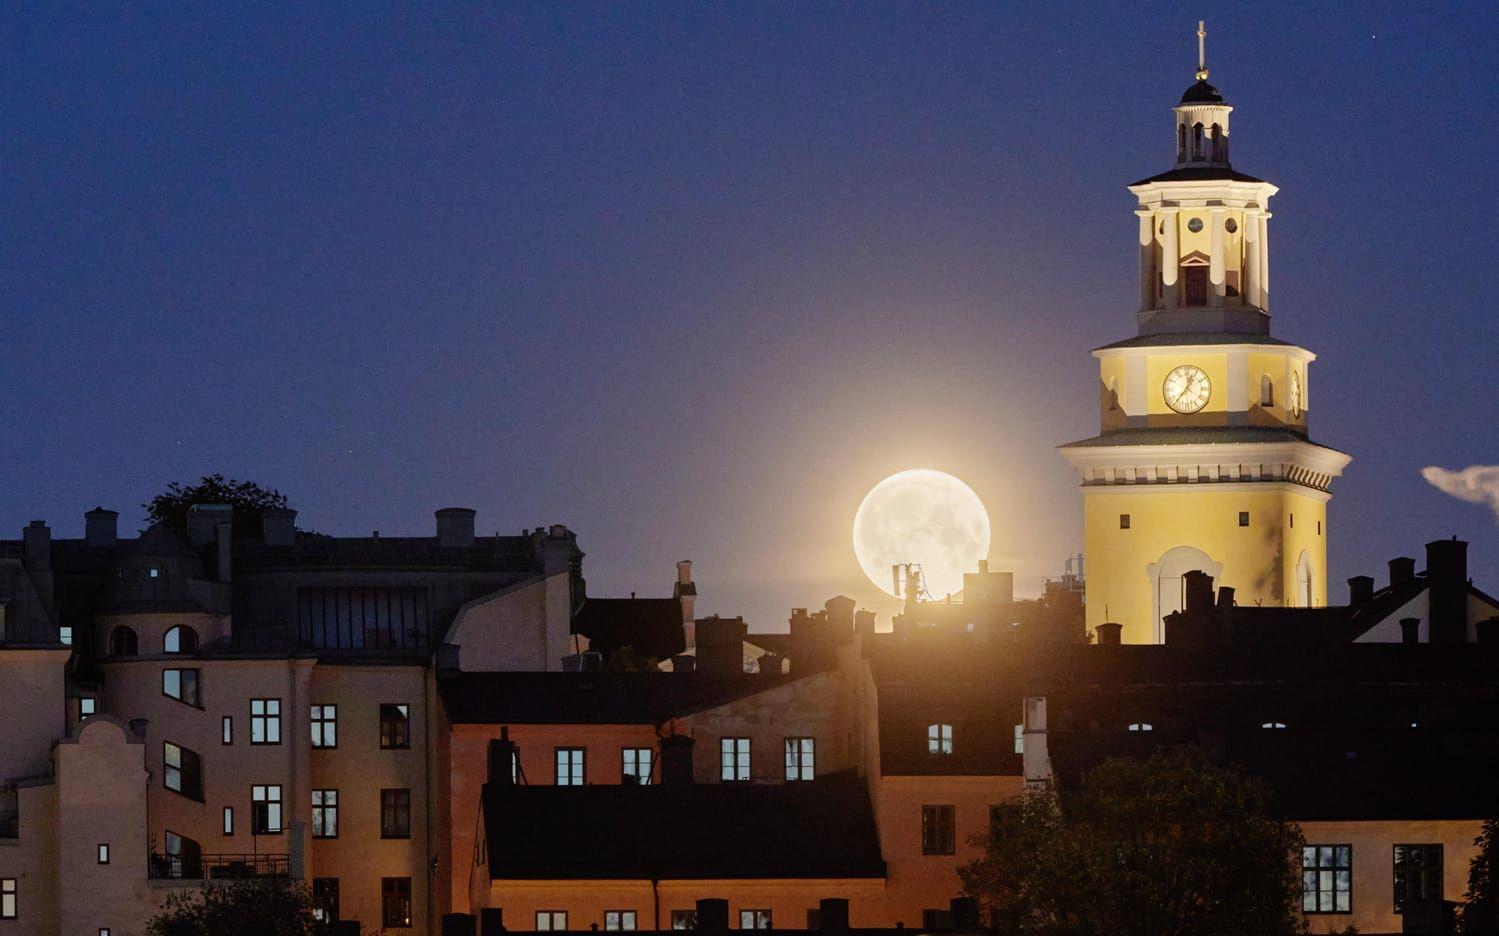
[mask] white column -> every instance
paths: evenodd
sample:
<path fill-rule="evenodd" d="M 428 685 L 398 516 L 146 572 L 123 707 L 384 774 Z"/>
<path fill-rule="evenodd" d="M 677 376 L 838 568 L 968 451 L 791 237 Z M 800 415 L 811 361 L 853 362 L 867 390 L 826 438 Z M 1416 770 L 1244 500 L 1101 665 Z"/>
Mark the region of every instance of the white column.
<path fill-rule="evenodd" d="M 1153 215 L 1147 210 L 1138 210 L 1139 224 L 1139 259 L 1140 311 L 1148 311 L 1154 307 L 1155 280 L 1154 261 L 1154 224 Z"/>
<path fill-rule="evenodd" d="M 1174 208 L 1165 208 L 1158 213 L 1164 224 L 1164 232 L 1162 238 L 1162 259 L 1163 307 L 1167 309 L 1179 308 L 1179 287 L 1180 265 L 1178 229 L 1178 210 Z"/>
<path fill-rule="evenodd" d="M 1245 245 L 1243 264 L 1241 269 L 1242 291 L 1245 304 L 1252 307 L 1260 307 L 1259 284 L 1259 244 L 1258 209 L 1245 209 L 1242 229 Z"/>
<path fill-rule="evenodd" d="M 1270 286 L 1268 232 L 1268 220 L 1273 216 L 1268 211 L 1259 215 L 1259 266 L 1260 278 L 1259 282 L 1260 300 L 1259 306 L 1263 311 L 1268 312 L 1270 307 Z"/>
<path fill-rule="evenodd" d="M 1225 211 L 1220 206 L 1210 209 L 1209 222 L 1212 226 L 1210 233 L 1210 264 L 1209 269 L 1210 287 L 1207 304 L 1214 307 L 1222 307 L 1226 294 L 1226 274 L 1224 234 Z"/>

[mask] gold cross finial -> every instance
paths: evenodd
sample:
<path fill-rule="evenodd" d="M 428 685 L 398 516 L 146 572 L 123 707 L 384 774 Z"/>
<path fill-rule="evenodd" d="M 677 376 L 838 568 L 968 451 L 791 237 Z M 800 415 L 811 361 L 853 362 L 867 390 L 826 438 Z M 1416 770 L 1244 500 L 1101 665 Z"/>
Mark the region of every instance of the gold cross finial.
<path fill-rule="evenodd" d="M 1209 73 L 1205 63 L 1205 40 L 1207 33 L 1205 26 L 1205 21 L 1199 20 L 1197 32 L 1198 42 L 1199 60 L 1196 78 L 1200 81 L 1205 81 Z"/>

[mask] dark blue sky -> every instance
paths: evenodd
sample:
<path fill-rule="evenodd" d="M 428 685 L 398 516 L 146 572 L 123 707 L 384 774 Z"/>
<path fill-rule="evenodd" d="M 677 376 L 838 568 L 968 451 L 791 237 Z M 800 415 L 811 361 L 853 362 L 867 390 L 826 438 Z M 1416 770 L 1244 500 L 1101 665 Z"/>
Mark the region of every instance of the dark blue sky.
<path fill-rule="evenodd" d="M 1051 447 L 1096 432 L 1096 365 L 1088 349 L 1133 333 L 1136 220 L 1124 184 L 1170 165 L 1173 103 L 1193 78 L 1195 19 L 1207 18 L 1212 78 L 1234 105 L 1234 165 L 1280 184 L 1272 230 L 1275 332 L 1320 354 L 1309 383 L 1313 435 L 1356 456 L 1330 507 L 1331 587 L 1453 532 L 1471 539 L 1478 583 L 1499 588 L 1499 534 L 1493 514 L 1428 487 L 1419 469 L 1499 463 L 1499 331 L 1494 315 L 1499 5 L 1362 4 L 1338 11 L 1301 4 L 817 4 L 802 3 L 320 7 L 45 5 L 5 13 L 0 71 L 1 527 L 11 537 L 33 517 L 78 536 L 85 508 L 111 505 L 134 530 L 142 502 L 168 482 L 217 470 L 281 487 L 312 529 L 338 534 L 429 534 L 437 506 L 475 506 L 483 532 L 564 521 L 579 531 L 593 593 L 667 593 L 677 558 L 697 559 L 703 612 L 744 613 L 763 630 L 839 591 L 875 600 L 848 546 L 853 511 L 869 486 L 902 467 L 940 467 L 969 481 L 994 515 L 994 565 L 1014 568 L 1027 592 L 1082 544 L 1075 476 Z"/>

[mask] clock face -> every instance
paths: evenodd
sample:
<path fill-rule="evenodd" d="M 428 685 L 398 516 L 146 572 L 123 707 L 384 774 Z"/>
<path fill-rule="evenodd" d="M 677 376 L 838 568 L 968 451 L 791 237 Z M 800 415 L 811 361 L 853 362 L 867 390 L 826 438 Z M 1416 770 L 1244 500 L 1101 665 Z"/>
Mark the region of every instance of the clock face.
<path fill-rule="evenodd" d="M 1289 401 L 1291 413 L 1293 417 L 1299 417 L 1301 410 L 1301 387 L 1298 372 L 1292 371 L 1289 382 Z"/>
<path fill-rule="evenodd" d="M 1207 375 L 1198 367 L 1191 365 L 1182 365 L 1173 369 L 1166 377 L 1163 388 L 1165 401 L 1170 408 L 1179 413 L 1188 414 L 1197 412 L 1205 406 L 1210 398 L 1211 386 Z"/>

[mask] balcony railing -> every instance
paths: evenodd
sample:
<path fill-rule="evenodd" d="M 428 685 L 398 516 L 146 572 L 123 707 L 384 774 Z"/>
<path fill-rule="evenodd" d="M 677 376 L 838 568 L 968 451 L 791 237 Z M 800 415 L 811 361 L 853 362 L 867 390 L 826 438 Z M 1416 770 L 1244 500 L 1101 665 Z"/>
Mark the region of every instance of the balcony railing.
<path fill-rule="evenodd" d="M 230 880 L 285 876 L 289 875 L 289 855 L 285 853 L 252 854 L 152 855 L 150 861 L 150 878 L 166 880 Z"/>

